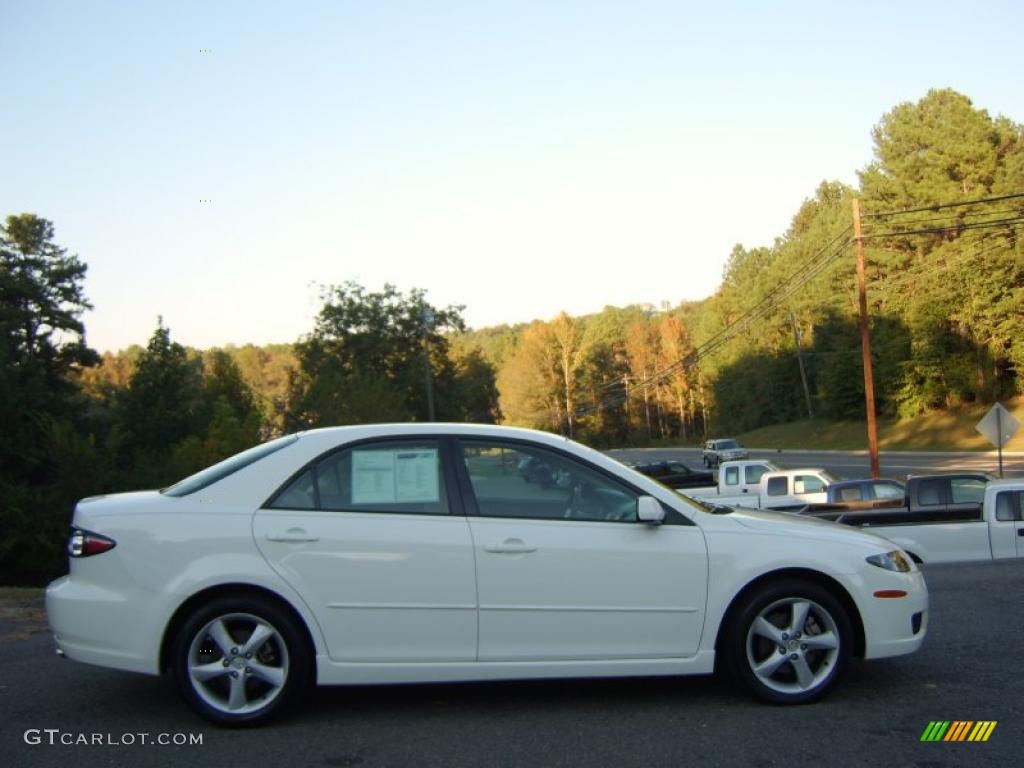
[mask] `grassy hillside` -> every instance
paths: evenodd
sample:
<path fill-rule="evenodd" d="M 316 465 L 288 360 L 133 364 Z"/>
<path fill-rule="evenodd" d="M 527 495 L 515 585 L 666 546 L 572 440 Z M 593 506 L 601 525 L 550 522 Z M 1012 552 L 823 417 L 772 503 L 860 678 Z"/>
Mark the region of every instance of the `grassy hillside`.
<path fill-rule="evenodd" d="M 881 450 L 916 450 L 953 451 L 974 450 L 981 451 L 994 450 L 993 446 L 975 430 L 975 426 L 991 406 L 986 405 L 941 412 L 928 413 L 912 419 L 895 421 L 879 420 L 879 440 Z M 738 436 L 748 446 L 759 448 L 856 450 L 866 448 L 866 425 L 862 422 L 810 420 L 760 428 Z M 1024 397 L 1003 403 L 1024 425 Z M 1024 426 L 1005 447 L 1005 451 L 1024 451 Z"/>

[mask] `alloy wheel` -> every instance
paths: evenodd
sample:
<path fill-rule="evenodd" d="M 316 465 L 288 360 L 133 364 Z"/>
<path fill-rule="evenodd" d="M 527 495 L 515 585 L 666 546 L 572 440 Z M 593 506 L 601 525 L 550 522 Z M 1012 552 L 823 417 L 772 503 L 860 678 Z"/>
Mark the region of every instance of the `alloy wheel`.
<path fill-rule="evenodd" d="M 264 618 L 248 613 L 228 613 L 209 620 L 194 636 L 187 653 L 187 670 L 190 683 L 197 696 L 208 706 L 226 715 L 245 715 L 264 709 L 280 696 L 288 680 L 290 660 L 287 646 L 280 631 Z"/>
<path fill-rule="evenodd" d="M 746 660 L 749 668 L 763 686 L 780 694 L 807 694 L 826 684 L 835 670 L 841 651 L 841 634 L 832 615 L 818 603 L 804 597 L 788 597 L 771 602 L 761 610 L 750 624 L 745 640 Z"/>

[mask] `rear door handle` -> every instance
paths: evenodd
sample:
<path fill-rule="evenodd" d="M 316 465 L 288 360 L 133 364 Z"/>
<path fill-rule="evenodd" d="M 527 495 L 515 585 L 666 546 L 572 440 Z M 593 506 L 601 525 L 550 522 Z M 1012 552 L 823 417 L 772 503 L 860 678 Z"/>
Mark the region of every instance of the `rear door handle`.
<path fill-rule="evenodd" d="M 266 534 L 266 540 L 274 542 L 300 543 L 309 542 L 315 542 L 319 540 L 319 537 L 308 534 L 304 529 L 298 528 L 291 528 L 284 532 L 270 533 Z"/>
<path fill-rule="evenodd" d="M 504 554 L 516 554 L 531 553 L 536 551 L 537 547 L 526 543 L 519 539 L 508 539 L 503 542 L 485 545 L 484 550 L 489 553 Z"/>

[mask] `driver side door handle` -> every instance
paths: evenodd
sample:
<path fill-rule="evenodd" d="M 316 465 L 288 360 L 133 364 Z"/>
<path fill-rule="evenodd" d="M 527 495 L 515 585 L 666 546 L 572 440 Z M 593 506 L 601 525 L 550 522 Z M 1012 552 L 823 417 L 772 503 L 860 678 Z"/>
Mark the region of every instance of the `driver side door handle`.
<path fill-rule="evenodd" d="M 273 542 L 302 543 L 315 542 L 319 540 L 319 536 L 311 535 L 301 528 L 291 528 L 283 532 L 267 533 L 266 540 Z"/>
<path fill-rule="evenodd" d="M 536 551 L 538 547 L 526 543 L 519 539 L 507 539 L 503 542 L 484 545 L 484 550 L 489 553 L 498 554 L 518 554 L 531 553 Z"/>

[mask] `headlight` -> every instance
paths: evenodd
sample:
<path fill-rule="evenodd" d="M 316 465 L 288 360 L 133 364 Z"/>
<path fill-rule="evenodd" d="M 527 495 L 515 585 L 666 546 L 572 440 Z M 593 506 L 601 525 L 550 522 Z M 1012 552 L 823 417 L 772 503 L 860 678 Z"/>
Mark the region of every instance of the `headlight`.
<path fill-rule="evenodd" d="M 886 553 L 869 556 L 865 560 L 872 565 L 891 571 L 905 573 L 912 571 L 913 567 L 911 562 L 903 552 L 899 550 L 894 550 Z"/>

